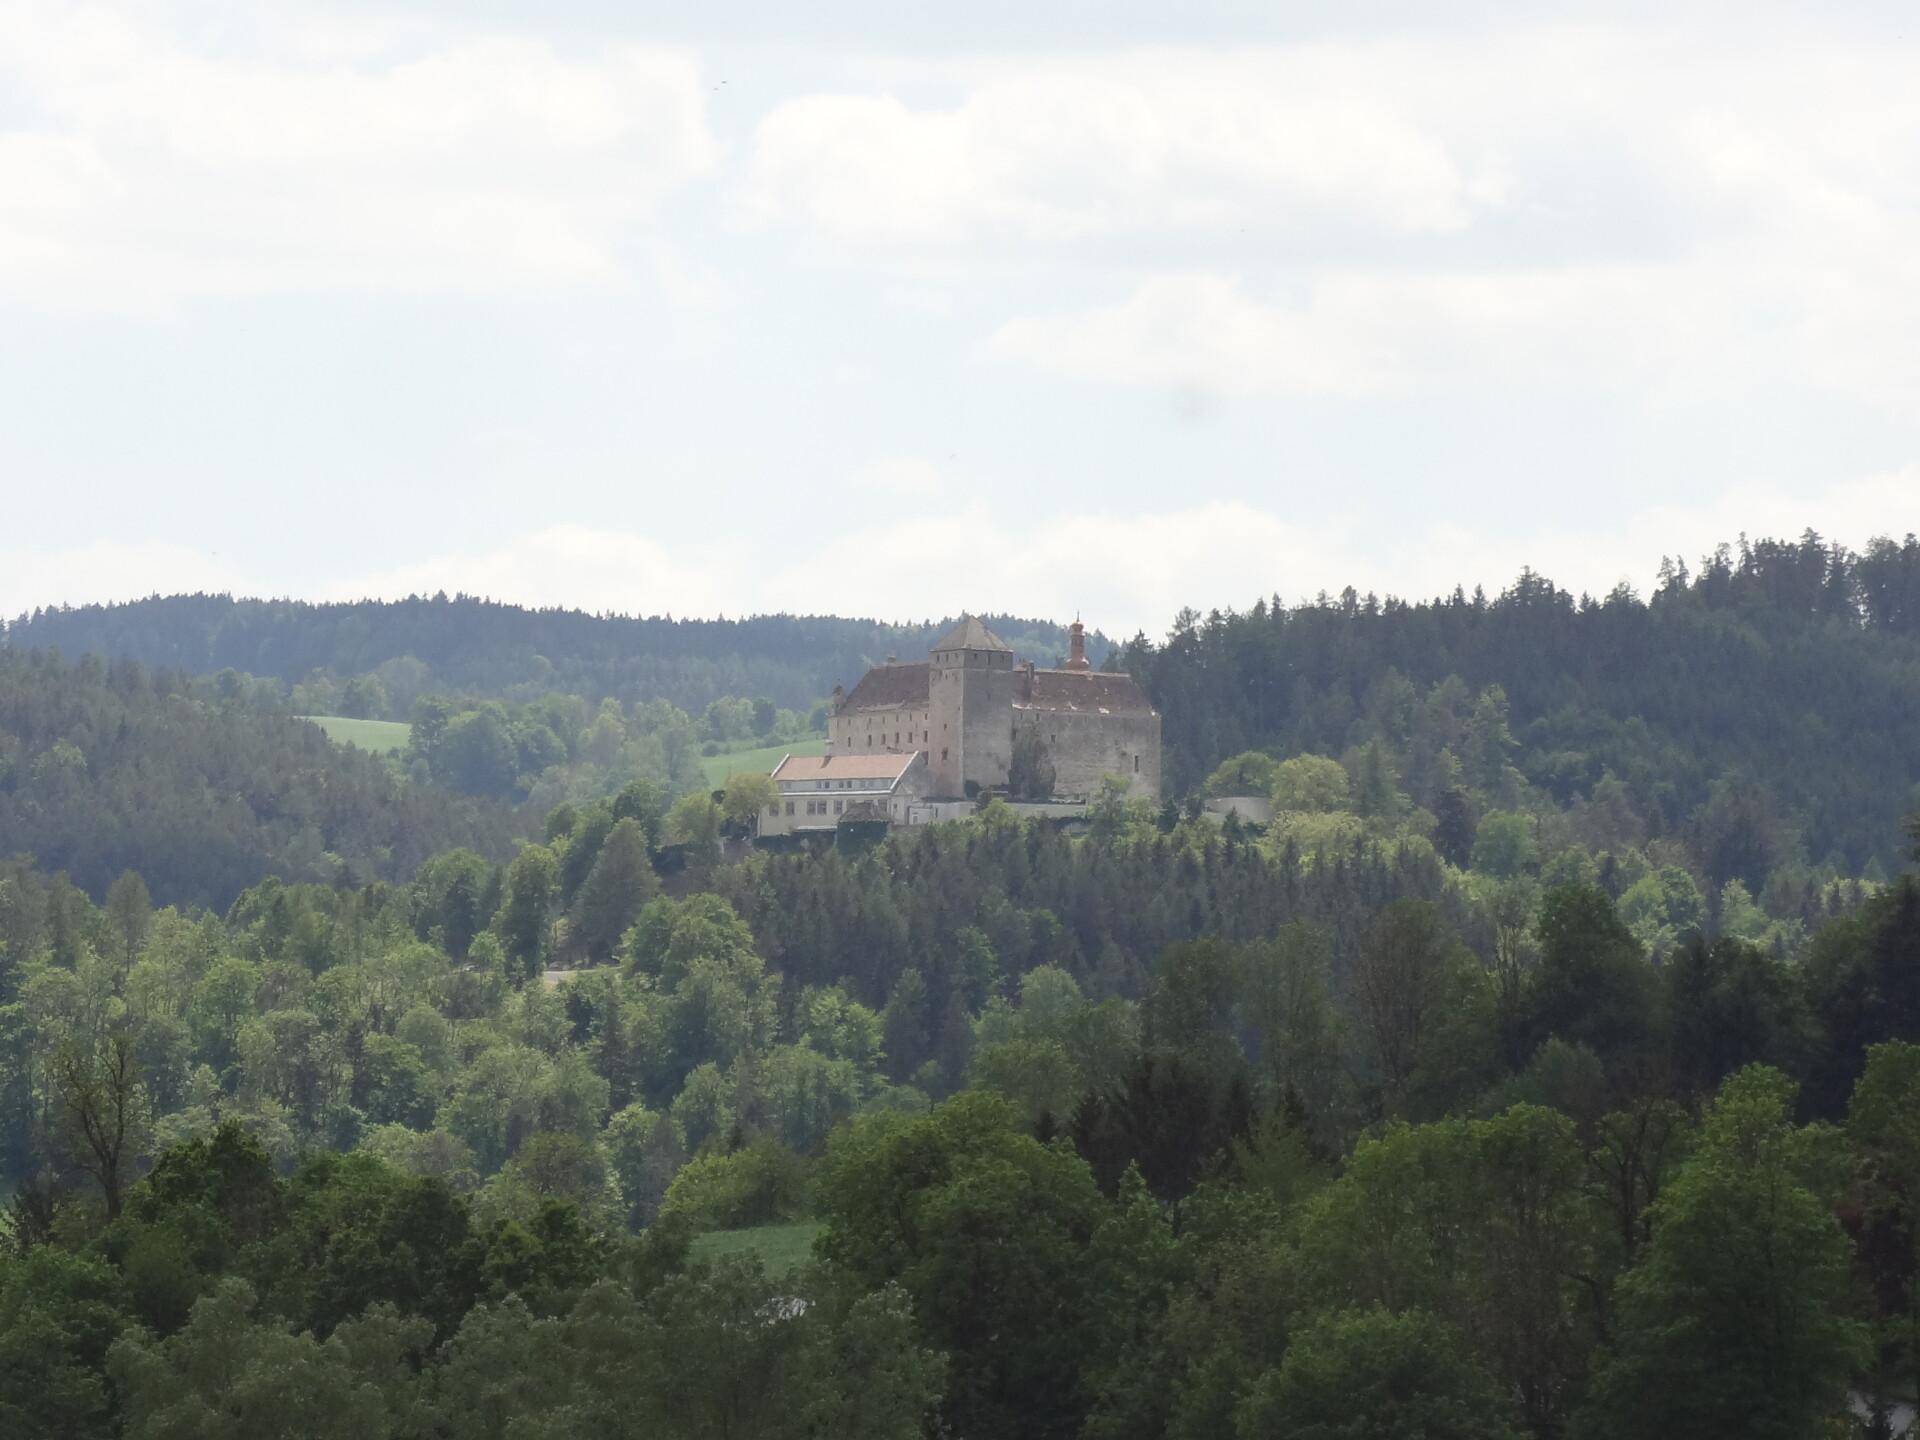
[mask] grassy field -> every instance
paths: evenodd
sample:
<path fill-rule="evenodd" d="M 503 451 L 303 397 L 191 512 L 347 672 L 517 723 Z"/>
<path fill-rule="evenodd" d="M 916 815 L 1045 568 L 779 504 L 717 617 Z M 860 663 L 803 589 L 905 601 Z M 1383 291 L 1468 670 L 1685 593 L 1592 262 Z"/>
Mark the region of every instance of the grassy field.
<path fill-rule="evenodd" d="M 731 1255 L 748 1254 L 758 1255 L 769 1274 L 783 1274 L 810 1260 L 812 1242 L 825 1227 L 816 1221 L 764 1226 L 741 1230 L 709 1232 L 692 1241 L 691 1254 L 694 1259 L 710 1261 Z"/>
<path fill-rule="evenodd" d="M 825 737 L 814 737 L 782 745 L 739 751 L 702 758 L 701 762 L 709 784 L 716 788 L 722 785 L 729 774 L 741 771 L 755 771 L 768 774 L 785 755 L 817 756 L 825 753 Z"/>
<path fill-rule="evenodd" d="M 410 726 L 403 722 L 378 721 L 332 716 L 299 716 L 319 725 L 331 740 L 341 744 L 349 744 L 376 754 L 384 754 L 401 750 L 407 745 L 410 735 Z"/>

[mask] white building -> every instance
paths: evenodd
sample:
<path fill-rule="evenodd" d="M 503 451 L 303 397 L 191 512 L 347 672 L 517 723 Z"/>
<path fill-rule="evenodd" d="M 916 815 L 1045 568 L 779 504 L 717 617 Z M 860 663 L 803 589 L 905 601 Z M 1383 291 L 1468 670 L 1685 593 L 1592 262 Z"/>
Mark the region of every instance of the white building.
<path fill-rule="evenodd" d="M 923 752 L 902 753 L 842 754 L 823 756 L 786 756 L 771 774 L 780 796 L 760 822 L 759 832 L 764 836 L 833 830 L 844 820 L 884 820 L 896 825 L 909 823 L 909 807 L 929 792 L 928 760 Z"/>

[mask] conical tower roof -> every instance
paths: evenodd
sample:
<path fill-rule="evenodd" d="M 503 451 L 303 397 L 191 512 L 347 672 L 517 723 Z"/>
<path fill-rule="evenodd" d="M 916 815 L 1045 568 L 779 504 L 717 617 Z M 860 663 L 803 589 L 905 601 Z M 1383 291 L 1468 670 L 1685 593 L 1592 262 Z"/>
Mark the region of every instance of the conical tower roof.
<path fill-rule="evenodd" d="M 976 618 L 970 615 L 963 615 L 958 624 L 931 648 L 934 653 L 957 650 L 1001 652 L 1011 653 L 1011 648 Z"/>

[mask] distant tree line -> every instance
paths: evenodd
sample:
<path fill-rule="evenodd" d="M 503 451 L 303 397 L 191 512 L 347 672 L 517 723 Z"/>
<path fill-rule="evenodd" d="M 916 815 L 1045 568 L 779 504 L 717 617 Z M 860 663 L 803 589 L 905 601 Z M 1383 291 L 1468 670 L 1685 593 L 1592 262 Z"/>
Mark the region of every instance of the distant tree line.
<path fill-rule="evenodd" d="M 710 620 L 587 614 L 577 610 L 527 608 L 445 593 L 429 597 L 322 604 L 201 594 L 33 611 L 5 626 L 5 643 L 16 649 L 56 649 L 68 656 L 91 654 L 204 676 L 226 669 L 292 686 L 324 676 L 346 700 L 346 686 L 359 676 L 378 682 L 402 719 L 416 696 L 431 692 L 519 702 L 553 692 L 626 702 L 664 701 L 693 714 L 726 697 L 767 696 L 776 706 L 806 712 L 840 684 L 850 688 L 867 668 L 892 655 L 920 660 L 950 621 L 888 624 L 867 620 L 782 615 Z M 982 617 L 1021 655 L 1045 666 L 1066 655 L 1067 633 L 1056 623 L 1006 616 Z M 1111 645 L 1096 634 L 1089 647 L 1097 660 Z"/>

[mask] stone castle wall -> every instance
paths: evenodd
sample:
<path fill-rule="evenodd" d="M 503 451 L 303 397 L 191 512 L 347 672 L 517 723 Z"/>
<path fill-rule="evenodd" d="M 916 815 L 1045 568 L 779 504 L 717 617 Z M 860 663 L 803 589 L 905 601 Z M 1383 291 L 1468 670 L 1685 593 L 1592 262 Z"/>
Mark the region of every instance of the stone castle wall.
<path fill-rule="evenodd" d="M 1160 793 L 1160 716 L 1153 714 L 1127 715 L 1024 709 L 1013 710 L 1013 726 L 1006 729 L 1009 762 L 1013 731 L 1028 728 L 1037 731 L 1055 768 L 1055 792 L 1063 796 L 1094 796 L 1104 776 L 1116 774 L 1127 781 L 1130 793 L 1157 800 Z M 1002 769 L 1000 783 L 1004 783 L 1006 771 Z"/>

